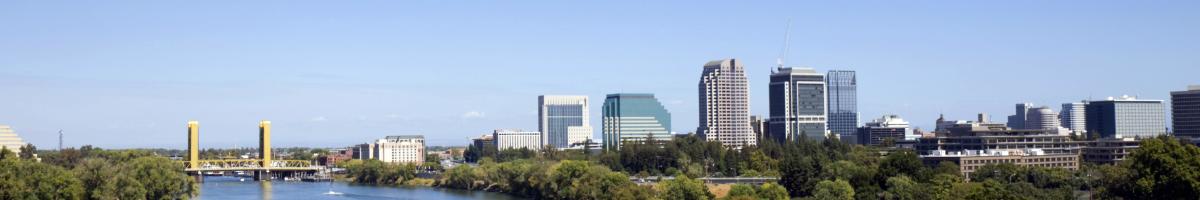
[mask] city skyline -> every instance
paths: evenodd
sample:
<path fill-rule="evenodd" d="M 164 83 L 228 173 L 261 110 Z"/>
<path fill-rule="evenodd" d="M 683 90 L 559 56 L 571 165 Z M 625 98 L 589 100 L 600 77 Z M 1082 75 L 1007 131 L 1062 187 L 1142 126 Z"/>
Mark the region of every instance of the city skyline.
<path fill-rule="evenodd" d="M 697 128 L 695 80 L 707 60 L 735 58 L 745 63 L 752 115 L 768 116 L 768 77 L 781 48 L 786 20 L 792 19 L 791 51 L 784 56 L 788 66 L 857 71 L 859 114 L 868 118 L 897 113 L 916 127 L 931 131 L 939 112 L 951 119 L 972 119 L 981 111 L 998 120 L 1012 113 L 1012 103 L 1023 102 L 1049 106 L 1126 94 L 1170 103 L 1169 93 L 1197 83 L 1200 41 L 1190 35 L 1200 34 L 1195 5 L 1110 2 L 1078 2 L 987 4 L 970 2 L 845 4 L 775 2 L 756 4 L 665 5 L 625 3 L 583 6 L 559 3 L 451 6 L 396 4 L 370 7 L 334 4 L 257 5 L 244 3 L 245 8 L 177 3 L 129 5 L 117 3 L 26 4 L 13 2 L 0 7 L 0 23 L 10 27 L 0 35 L 0 92 L 10 97 L 0 100 L 0 124 L 9 125 L 25 140 L 47 150 L 57 146 L 58 130 L 64 130 L 67 148 L 89 144 L 107 148 L 155 147 L 185 149 L 187 120 L 204 122 L 204 135 L 199 138 L 205 148 L 255 147 L 256 120 L 272 120 L 275 147 L 304 146 L 345 146 L 396 134 L 424 133 L 429 145 L 466 145 L 467 138 L 489 133 L 497 127 L 537 130 L 537 113 L 531 99 L 542 94 L 581 94 L 597 100 L 610 93 L 641 92 L 655 94 L 674 118 L 671 129 L 681 134 Z M 600 119 L 601 104 L 591 104 L 590 118 Z M 709 16 L 716 11 L 744 13 L 748 16 Z M 732 31 L 711 31 L 714 24 L 727 24 Z M 868 13 L 856 16 L 844 16 L 845 11 Z M 624 16 L 604 15 L 611 12 L 629 13 Z M 588 125 L 602 127 L 599 119 Z M 593 138 L 602 138 L 595 127 Z"/>

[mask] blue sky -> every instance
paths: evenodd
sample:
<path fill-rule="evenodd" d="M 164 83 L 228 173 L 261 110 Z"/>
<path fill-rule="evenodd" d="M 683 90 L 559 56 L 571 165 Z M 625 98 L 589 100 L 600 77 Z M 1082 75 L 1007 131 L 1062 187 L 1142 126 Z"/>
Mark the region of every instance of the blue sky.
<path fill-rule="evenodd" d="M 437 1 L 279 2 L 138 2 L 0 1 L 0 109 L 0 124 L 10 124 L 24 139 L 46 149 L 56 146 L 58 129 L 66 130 L 66 146 L 90 144 L 111 148 L 151 147 L 184 148 L 186 120 L 200 120 L 203 148 L 254 147 L 258 119 L 273 120 L 275 146 L 345 146 L 395 134 L 425 134 L 429 145 L 464 145 L 471 138 L 498 128 L 536 129 L 536 99 L 539 94 L 588 95 L 592 101 L 592 125 L 599 128 L 599 110 L 605 94 L 620 92 L 654 92 L 673 115 L 675 132 L 693 131 L 697 124 L 697 82 L 704 62 L 735 57 L 746 63 L 750 81 L 753 114 L 766 115 L 767 77 L 781 49 L 785 22 L 792 18 L 791 51 L 785 57 L 787 65 L 858 71 L 861 122 L 893 112 L 920 126 L 929 127 L 940 112 L 953 119 L 972 119 L 977 112 L 987 112 L 998 122 L 1011 113 L 1013 104 L 1025 101 L 1058 109 L 1060 103 L 1128 94 L 1148 99 L 1168 99 L 1169 93 L 1200 81 L 1200 5 L 1195 1 L 1008 1 L 989 3 L 970 1 L 849 1 L 827 2 L 769 1 L 752 2 L 698 1 L 653 2 L 631 1 L 573 2 L 550 1 L 445 3 Z"/>

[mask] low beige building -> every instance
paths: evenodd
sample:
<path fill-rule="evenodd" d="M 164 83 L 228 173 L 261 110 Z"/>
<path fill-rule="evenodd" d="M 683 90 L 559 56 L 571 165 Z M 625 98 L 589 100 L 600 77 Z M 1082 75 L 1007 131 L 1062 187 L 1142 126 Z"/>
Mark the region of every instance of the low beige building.
<path fill-rule="evenodd" d="M 922 161 L 927 165 L 934 166 L 943 162 L 951 162 L 958 165 L 963 176 L 969 178 L 971 174 L 984 165 L 993 164 L 1010 163 L 1019 166 L 1033 166 L 1049 168 L 1061 168 L 1071 170 L 1075 170 L 1079 169 L 1080 157 L 1078 154 L 1046 154 L 1040 149 L 1026 149 L 1024 150 L 1000 151 L 967 151 L 953 152 L 937 151 L 921 157 Z"/>

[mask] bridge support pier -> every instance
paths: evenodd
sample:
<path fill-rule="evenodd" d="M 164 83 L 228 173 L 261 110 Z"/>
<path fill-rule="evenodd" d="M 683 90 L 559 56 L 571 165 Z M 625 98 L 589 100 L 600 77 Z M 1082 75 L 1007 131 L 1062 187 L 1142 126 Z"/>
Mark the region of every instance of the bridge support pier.
<path fill-rule="evenodd" d="M 267 170 L 263 170 L 259 171 L 256 171 L 255 178 L 256 181 L 270 181 L 272 177 L 271 172 Z"/>
<path fill-rule="evenodd" d="M 203 183 L 204 181 L 204 177 L 202 173 L 198 172 L 194 173 L 192 173 L 190 174 L 197 184 L 198 183 Z"/>

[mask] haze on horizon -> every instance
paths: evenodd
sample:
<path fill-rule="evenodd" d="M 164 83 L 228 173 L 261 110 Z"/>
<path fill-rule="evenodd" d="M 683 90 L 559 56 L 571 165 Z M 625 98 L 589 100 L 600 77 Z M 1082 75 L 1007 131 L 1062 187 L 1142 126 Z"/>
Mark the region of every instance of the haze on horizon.
<path fill-rule="evenodd" d="M 791 18 L 790 52 L 784 56 L 787 66 L 810 66 L 822 72 L 833 69 L 858 71 L 860 122 L 896 113 L 919 127 L 930 127 L 940 112 L 952 119 L 974 119 L 975 113 L 986 112 L 997 122 L 1012 114 L 1014 103 L 1029 102 L 1059 110 L 1060 103 L 1127 94 L 1146 99 L 1169 100 L 1169 93 L 1200 82 L 1200 2 L 1056 1 L 955 2 L 945 1 L 795 2 L 561 2 L 549 1 L 500 3 L 380 2 L 357 4 L 326 2 L 137 2 L 8 1 L 0 3 L 0 95 L 0 124 L 11 125 L 22 138 L 45 150 L 57 147 L 57 130 L 66 132 L 65 146 L 95 145 L 105 148 L 161 147 L 181 149 L 186 145 L 186 120 L 201 121 L 201 148 L 254 147 L 258 120 L 272 120 L 274 146 L 342 147 L 396 134 L 424 134 L 429 145 L 465 145 L 469 139 L 502 127 L 535 130 L 538 94 L 588 95 L 591 99 L 592 127 L 600 127 L 600 110 L 605 94 L 623 92 L 654 93 L 673 115 L 673 131 L 686 134 L 697 126 L 697 81 L 705 61 L 737 57 L 748 67 L 752 114 L 767 115 L 767 78 L 782 48 L 785 22 Z"/>

